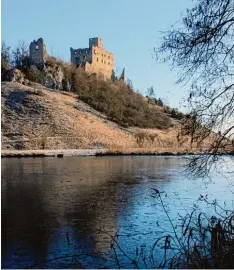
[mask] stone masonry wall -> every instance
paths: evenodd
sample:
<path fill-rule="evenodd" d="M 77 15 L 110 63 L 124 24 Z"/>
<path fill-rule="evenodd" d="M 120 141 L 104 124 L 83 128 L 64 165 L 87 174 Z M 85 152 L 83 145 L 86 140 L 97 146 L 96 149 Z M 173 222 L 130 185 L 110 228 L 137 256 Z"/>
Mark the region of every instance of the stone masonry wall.
<path fill-rule="evenodd" d="M 71 62 L 76 65 L 80 66 L 84 68 L 86 72 L 93 73 L 102 73 L 105 79 L 110 79 L 112 74 L 112 70 L 114 69 L 114 55 L 103 48 L 103 43 L 102 39 L 98 38 L 90 38 L 89 41 L 89 48 L 79 49 L 75 49 L 71 48 Z"/>
<path fill-rule="evenodd" d="M 35 39 L 33 42 L 31 42 L 29 50 L 30 52 L 30 58 L 32 62 L 32 63 L 37 64 L 44 64 L 45 60 L 46 60 L 47 54 L 46 47 L 42 38 L 40 38 L 36 41 Z"/>

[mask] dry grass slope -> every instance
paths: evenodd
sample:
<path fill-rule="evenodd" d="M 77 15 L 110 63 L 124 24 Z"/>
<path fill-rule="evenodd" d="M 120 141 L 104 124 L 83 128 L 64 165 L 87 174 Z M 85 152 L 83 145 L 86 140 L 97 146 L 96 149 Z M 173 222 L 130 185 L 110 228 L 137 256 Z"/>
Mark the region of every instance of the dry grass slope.
<path fill-rule="evenodd" d="M 159 129 L 143 129 L 131 127 L 126 129 L 111 121 L 103 114 L 97 111 L 85 103 L 77 99 L 77 94 L 51 90 L 35 83 L 31 88 L 18 83 L 6 82 L 2 82 L 2 149 L 88 149 L 107 148 L 115 152 L 122 151 L 125 149 L 137 149 L 141 148 L 144 152 L 148 149 L 152 149 L 156 152 L 162 149 L 172 149 L 174 152 L 176 148 L 189 148 L 189 144 L 187 138 L 182 144 L 177 141 L 177 133 L 175 127 L 163 130 Z"/>

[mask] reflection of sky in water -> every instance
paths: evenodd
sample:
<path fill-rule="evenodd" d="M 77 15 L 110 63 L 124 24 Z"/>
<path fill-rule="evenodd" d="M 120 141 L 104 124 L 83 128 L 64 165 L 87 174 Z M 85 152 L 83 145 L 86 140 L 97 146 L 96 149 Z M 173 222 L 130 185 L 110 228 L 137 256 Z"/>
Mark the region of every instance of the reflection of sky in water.
<path fill-rule="evenodd" d="M 156 198 L 152 197 L 154 188 L 158 189 L 165 198 L 165 204 L 171 217 L 176 218 L 178 213 L 183 214 L 191 208 L 201 194 L 209 194 L 209 200 L 217 198 L 221 203 L 224 199 L 230 206 L 233 196 L 228 187 L 228 182 L 219 175 L 214 175 L 211 182 L 206 185 L 199 179 L 194 180 L 183 177 L 182 171 L 185 160 L 180 157 L 116 157 L 88 158 L 71 157 L 62 159 L 49 158 L 21 159 L 2 159 L 2 266 L 8 268 L 24 267 L 42 261 L 60 257 L 69 256 L 65 259 L 35 266 L 49 268 L 69 267 L 72 254 L 96 254 L 97 256 L 83 258 L 79 257 L 83 267 L 99 267 L 105 264 L 111 266 L 111 261 L 106 262 L 105 258 L 110 258 L 113 254 L 107 254 L 110 250 L 110 238 L 102 233 L 97 233 L 98 229 L 103 228 L 112 234 L 118 232 L 120 245 L 127 252 L 132 255 L 142 246 L 149 249 L 158 236 L 170 229 L 165 213 Z M 213 214 L 213 210 L 204 203 L 198 203 L 201 210 L 209 214 Z M 68 246 L 67 234 L 69 238 L 70 244 Z M 124 266 L 131 267 L 131 263 Z"/>

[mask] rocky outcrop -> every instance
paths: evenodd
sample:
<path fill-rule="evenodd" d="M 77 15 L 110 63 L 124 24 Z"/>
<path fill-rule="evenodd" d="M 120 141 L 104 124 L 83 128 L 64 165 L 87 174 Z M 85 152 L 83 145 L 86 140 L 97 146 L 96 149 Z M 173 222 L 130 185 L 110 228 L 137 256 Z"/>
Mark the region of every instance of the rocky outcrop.
<path fill-rule="evenodd" d="M 6 81 L 15 82 L 16 82 L 27 85 L 29 82 L 29 80 L 25 78 L 25 76 L 19 69 L 13 68 L 12 69 L 6 70 L 5 71 L 4 78 Z"/>
<path fill-rule="evenodd" d="M 60 90 L 71 91 L 72 87 L 70 79 L 70 72 L 66 73 L 71 69 L 71 65 L 63 62 L 53 57 L 47 57 L 46 62 L 37 64 L 33 64 L 29 62 L 22 67 L 16 68 L 11 65 L 11 63 L 2 64 L 1 77 L 2 81 L 17 82 L 25 85 L 29 85 L 29 81 L 39 83 L 48 88 Z"/>
<path fill-rule="evenodd" d="M 64 79 L 64 75 L 62 71 L 61 67 L 56 65 L 57 66 L 46 66 L 43 71 L 44 71 L 44 85 L 48 88 L 56 89 L 61 90 L 63 90 Z"/>
<path fill-rule="evenodd" d="M 40 83 L 46 87 L 52 89 L 71 91 L 71 85 L 69 81 L 67 81 L 65 77 L 61 67 L 57 65 L 49 66 L 45 65 L 44 67 L 40 69 L 35 66 L 31 66 L 30 68 L 30 72 L 31 80 L 34 81 L 34 80 Z M 27 79 L 25 74 L 20 70 L 16 68 L 12 68 L 7 70 L 6 69 L 2 70 L 1 75 L 2 81 L 16 82 L 20 83 L 24 85 L 29 85 L 29 80 Z"/>

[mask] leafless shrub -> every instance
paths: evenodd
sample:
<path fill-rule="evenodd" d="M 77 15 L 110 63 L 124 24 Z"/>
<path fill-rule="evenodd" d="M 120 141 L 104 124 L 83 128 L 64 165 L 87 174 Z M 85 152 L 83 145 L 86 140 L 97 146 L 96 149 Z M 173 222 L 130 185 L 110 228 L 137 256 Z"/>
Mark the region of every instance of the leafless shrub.
<path fill-rule="evenodd" d="M 161 269 L 176 268 L 202 269 L 203 268 L 234 268 L 234 212 L 230 210 L 222 208 L 216 201 L 210 202 L 203 195 L 199 199 L 213 206 L 216 211 L 216 215 L 210 217 L 197 209 L 195 204 L 193 211 L 183 216 L 179 216 L 180 223 L 176 224 L 170 216 L 165 198 L 157 189 L 153 189 L 154 195 L 162 207 L 170 225 L 170 229 L 166 230 L 163 228 L 163 234 L 157 238 L 148 253 L 143 247 L 139 250 L 136 246 L 136 253 L 129 254 L 120 244 L 119 238 L 121 237 L 118 231 L 114 236 L 102 229 L 102 233 L 108 234 L 111 239 L 110 245 L 115 255 L 116 266 L 120 268 L 126 260 L 136 268 L 141 268 L 143 267 L 148 269 L 157 268 Z M 120 254 L 124 259 L 120 260 Z"/>
<path fill-rule="evenodd" d="M 144 143 L 146 138 L 147 138 L 147 134 L 143 132 L 138 132 L 140 133 L 135 134 L 136 142 L 139 147 L 142 147 Z"/>

